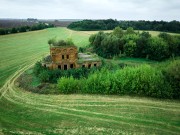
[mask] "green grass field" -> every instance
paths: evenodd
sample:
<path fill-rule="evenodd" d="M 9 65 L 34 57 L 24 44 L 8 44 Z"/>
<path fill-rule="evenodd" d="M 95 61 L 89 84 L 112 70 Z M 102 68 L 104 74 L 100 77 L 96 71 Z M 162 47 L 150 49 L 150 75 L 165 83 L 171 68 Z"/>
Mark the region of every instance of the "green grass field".
<path fill-rule="evenodd" d="M 55 37 L 58 39 L 72 38 L 77 46 L 84 46 L 88 44 L 88 39 L 89 35 L 96 32 L 76 31 L 72 31 L 65 28 L 53 28 L 45 30 L 24 33 L 0 36 L 0 88 L 0 134 L 14 135 L 25 134 L 31 134 L 35 135 L 40 134 L 56 135 L 63 134 L 120 134 L 168 134 L 180 134 L 180 102 L 172 100 L 160 100 L 140 97 L 114 96 L 90 95 L 41 95 L 28 92 L 17 87 L 16 79 L 26 70 L 33 66 L 33 64 L 44 56 L 48 54 L 49 48 L 47 43 L 48 39 Z M 140 63 L 145 60 L 137 59 L 129 59 L 120 59 L 124 62 L 130 62 L 135 61 Z M 152 64 L 148 61 L 144 61 L 146 62 Z"/>

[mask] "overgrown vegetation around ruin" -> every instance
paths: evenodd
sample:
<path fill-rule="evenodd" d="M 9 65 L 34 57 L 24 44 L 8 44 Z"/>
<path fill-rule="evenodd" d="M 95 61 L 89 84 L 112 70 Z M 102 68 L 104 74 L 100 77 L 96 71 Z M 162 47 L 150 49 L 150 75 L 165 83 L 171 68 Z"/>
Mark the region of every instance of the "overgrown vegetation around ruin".
<path fill-rule="evenodd" d="M 74 78 L 78 79 L 83 78 L 87 78 L 89 74 L 95 72 L 98 68 L 99 67 L 93 68 L 81 68 L 65 70 L 58 70 L 60 69 L 51 70 L 42 66 L 41 62 L 37 62 L 34 67 L 33 70 L 34 73 L 36 77 L 38 77 L 41 82 L 56 83 L 57 83 L 57 80 L 62 77 L 68 77 L 72 76 Z"/>
<path fill-rule="evenodd" d="M 180 22 L 178 21 L 164 22 L 166 21 L 142 21 L 144 20 L 138 21 L 119 21 L 111 19 L 106 19 L 108 20 L 85 20 L 81 21 L 73 22 L 67 27 L 74 30 L 85 30 L 89 31 L 94 30 L 111 30 L 118 26 L 125 30 L 130 27 L 132 27 L 136 30 L 149 30 L 156 31 L 169 32 L 180 33 Z"/>
<path fill-rule="evenodd" d="M 180 60 L 178 57 L 177 60 L 163 62 L 160 64 L 154 64 L 153 66 L 145 64 L 133 66 L 122 66 L 115 64 L 110 63 L 104 64 L 104 66 L 98 69 L 94 68 L 95 69 L 90 69 L 84 68 L 69 70 L 50 70 L 41 66 L 40 62 L 36 63 L 33 71 L 35 75 L 42 84 L 38 87 L 48 87 L 42 90 L 40 89 L 32 92 L 44 93 L 48 93 L 77 94 L 94 94 L 117 95 L 128 95 L 143 96 L 159 98 L 168 98 L 179 99 L 180 97 L 179 85 L 180 77 L 179 72 L 180 74 Z M 42 83 L 55 83 L 52 89 L 47 85 Z M 55 85 L 57 82 L 57 86 Z"/>
<path fill-rule="evenodd" d="M 58 40 L 58 41 L 54 38 L 50 39 L 49 38 L 48 43 L 49 45 L 58 46 L 75 46 L 74 43 L 71 38 L 69 38 L 66 40 Z"/>
<path fill-rule="evenodd" d="M 112 33 L 108 33 L 100 32 L 96 34 L 91 35 L 89 39 L 89 40 L 94 51 L 95 52 L 99 55 L 106 58 L 111 58 L 114 56 L 120 56 L 124 55 L 128 57 L 143 58 L 147 58 L 151 60 L 154 60 L 161 61 L 168 58 L 178 56 L 180 55 L 180 37 L 178 36 L 173 36 L 166 33 L 160 33 L 158 37 L 152 37 L 148 32 L 144 32 L 140 33 L 133 30 L 133 28 L 129 28 L 125 31 L 123 31 L 120 27 L 116 27 L 113 31 Z"/>

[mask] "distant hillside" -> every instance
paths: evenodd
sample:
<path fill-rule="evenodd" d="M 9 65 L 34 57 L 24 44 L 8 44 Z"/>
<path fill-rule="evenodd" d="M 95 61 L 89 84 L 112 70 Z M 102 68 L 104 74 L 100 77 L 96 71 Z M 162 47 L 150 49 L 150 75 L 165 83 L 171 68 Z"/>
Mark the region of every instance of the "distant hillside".
<path fill-rule="evenodd" d="M 138 21 L 119 21 L 111 19 L 107 19 L 109 20 L 85 20 L 81 21 L 73 22 L 67 27 L 74 30 L 90 30 L 88 31 L 95 30 L 111 30 L 115 28 L 116 26 L 120 26 L 121 28 L 125 30 L 126 29 L 129 27 L 133 27 L 136 30 L 147 30 L 158 31 L 169 32 L 180 33 L 180 22 L 178 21 L 164 22 L 166 21 L 146 21 L 142 20 Z"/>

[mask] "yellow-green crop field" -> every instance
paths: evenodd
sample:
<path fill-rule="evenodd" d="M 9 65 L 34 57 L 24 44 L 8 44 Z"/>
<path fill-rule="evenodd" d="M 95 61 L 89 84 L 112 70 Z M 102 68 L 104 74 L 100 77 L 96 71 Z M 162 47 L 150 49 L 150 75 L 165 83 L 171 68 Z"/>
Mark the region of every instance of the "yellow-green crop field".
<path fill-rule="evenodd" d="M 76 31 L 72 31 L 65 28 L 51 28 L 45 30 L 0 36 L 0 112 L 0 134 L 11 135 L 22 135 L 26 134 L 39 135 L 43 134 L 48 135 L 53 135 L 88 134 L 105 134 L 109 135 L 113 134 L 117 135 L 122 134 L 157 134 L 168 135 L 173 134 L 178 135 L 180 132 L 180 102 L 177 100 L 161 100 L 149 98 L 121 96 L 89 95 L 42 95 L 28 92 L 17 87 L 16 79 L 36 62 L 49 53 L 49 48 L 47 43 L 48 39 L 56 37 L 58 39 L 72 38 L 75 43 L 78 47 L 88 45 L 88 39 L 91 34 L 97 32 Z"/>

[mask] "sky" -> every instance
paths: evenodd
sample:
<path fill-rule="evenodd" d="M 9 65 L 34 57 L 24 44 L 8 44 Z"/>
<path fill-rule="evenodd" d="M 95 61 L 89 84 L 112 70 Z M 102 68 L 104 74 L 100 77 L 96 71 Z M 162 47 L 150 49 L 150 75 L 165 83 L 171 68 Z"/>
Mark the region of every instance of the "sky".
<path fill-rule="evenodd" d="M 24 19 L 28 18 L 47 19 L 108 19 L 110 18 L 120 20 L 160 20 L 169 21 L 176 20 L 180 21 L 180 0 L 0 0 L 0 18 L 15 18 Z"/>

